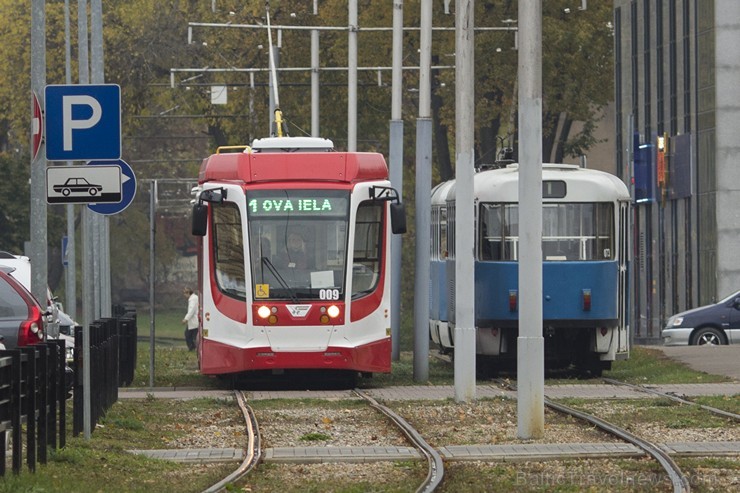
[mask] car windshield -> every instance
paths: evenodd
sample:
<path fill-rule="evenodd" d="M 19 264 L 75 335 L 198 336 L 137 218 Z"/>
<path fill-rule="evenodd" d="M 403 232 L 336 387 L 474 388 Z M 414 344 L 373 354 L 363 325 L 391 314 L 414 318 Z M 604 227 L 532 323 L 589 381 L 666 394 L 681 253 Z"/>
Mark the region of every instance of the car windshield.
<path fill-rule="evenodd" d="M 737 297 L 740 297 L 740 291 L 737 291 L 724 298 L 718 303 L 724 303 L 729 301 Z"/>

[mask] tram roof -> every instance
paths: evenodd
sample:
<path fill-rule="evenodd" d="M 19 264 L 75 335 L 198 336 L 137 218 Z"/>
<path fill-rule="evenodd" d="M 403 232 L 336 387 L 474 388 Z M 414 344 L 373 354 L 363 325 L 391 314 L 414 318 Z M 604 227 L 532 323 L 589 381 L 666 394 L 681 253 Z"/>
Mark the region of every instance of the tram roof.
<path fill-rule="evenodd" d="M 249 183 L 277 181 L 330 181 L 351 183 L 388 178 L 388 168 L 384 158 L 380 153 L 360 152 L 334 152 L 324 146 L 332 143 L 327 139 L 298 138 L 290 143 L 296 145 L 289 147 L 279 147 L 286 144 L 286 138 L 255 139 L 253 148 L 244 146 L 240 147 L 241 152 L 216 153 L 203 160 L 199 174 L 199 182 L 226 181 Z"/>
<path fill-rule="evenodd" d="M 544 163 L 542 167 L 542 181 L 549 181 L 564 180 L 568 185 L 567 194 L 563 201 L 594 201 L 629 200 L 630 196 L 626 185 L 617 177 L 609 173 L 599 170 L 583 168 L 576 165 Z M 477 200 L 495 202 L 518 202 L 519 190 L 518 192 L 519 167 L 518 163 L 508 165 L 504 168 L 482 171 L 474 175 L 474 195 Z M 447 193 L 447 200 L 455 200 L 455 188 L 454 183 Z"/>

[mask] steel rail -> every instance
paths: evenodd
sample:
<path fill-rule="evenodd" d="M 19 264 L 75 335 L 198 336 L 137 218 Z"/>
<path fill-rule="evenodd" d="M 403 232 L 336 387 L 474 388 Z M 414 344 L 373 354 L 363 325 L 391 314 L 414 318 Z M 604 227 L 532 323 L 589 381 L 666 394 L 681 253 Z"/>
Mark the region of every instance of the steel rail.
<path fill-rule="evenodd" d="M 586 421 L 609 433 L 635 445 L 646 452 L 660 463 L 664 470 L 667 472 L 673 486 L 674 493 L 690 493 L 690 487 L 688 479 L 682 472 L 679 467 L 667 453 L 659 446 L 637 436 L 624 429 L 590 414 L 585 413 L 565 405 L 559 404 L 545 397 L 544 404 L 557 411 Z M 512 390 L 517 390 L 515 385 L 498 380 L 500 384 Z"/>
<path fill-rule="evenodd" d="M 668 454 L 660 447 L 631 433 L 624 429 L 594 416 L 555 402 L 545 398 L 545 404 L 549 407 L 563 413 L 579 418 L 595 425 L 601 429 L 633 444 L 644 450 L 650 455 L 657 460 L 668 474 L 674 489 L 674 493 L 689 493 L 690 491 L 688 480 L 679 467 Z"/>
<path fill-rule="evenodd" d="M 676 402 L 698 406 L 703 409 L 721 416 L 732 419 L 736 421 L 740 421 L 740 415 L 735 413 L 704 405 L 688 400 L 682 398 L 675 395 L 666 393 L 640 385 L 637 385 L 608 378 L 603 378 L 602 380 L 607 383 L 614 385 L 619 385 L 626 386 L 639 391 L 670 399 Z"/>
<path fill-rule="evenodd" d="M 247 435 L 247 445 L 245 458 L 237 469 L 232 473 L 217 483 L 207 489 L 202 493 L 218 493 L 226 490 L 226 488 L 245 476 L 259 463 L 261 459 L 260 436 L 258 424 L 256 418 L 252 409 L 246 402 L 243 392 L 235 390 L 235 397 L 245 419 Z"/>
<path fill-rule="evenodd" d="M 423 438 L 410 423 L 389 408 L 380 404 L 374 399 L 359 389 L 354 389 L 354 392 L 369 403 L 371 407 L 376 409 L 391 419 L 394 423 L 400 427 L 403 432 L 422 452 L 426 458 L 429 465 L 428 474 L 421 486 L 416 491 L 416 493 L 429 492 L 435 491 L 440 485 L 444 475 L 444 467 L 442 459 L 439 453 L 430 445 Z"/>

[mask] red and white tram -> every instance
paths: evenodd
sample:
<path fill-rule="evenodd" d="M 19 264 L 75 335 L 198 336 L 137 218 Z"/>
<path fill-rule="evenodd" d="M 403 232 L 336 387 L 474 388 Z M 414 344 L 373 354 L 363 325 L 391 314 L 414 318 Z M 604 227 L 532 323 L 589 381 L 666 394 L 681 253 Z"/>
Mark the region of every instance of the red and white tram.
<path fill-rule="evenodd" d="M 253 370 L 330 369 L 367 373 L 391 371 L 390 285 L 390 234 L 405 232 L 405 215 L 397 193 L 390 185 L 386 163 L 381 153 L 335 152 L 330 140 L 298 137 L 273 137 L 256 140 L 241 152 L 218 152 L 202 162 L 193 214 L 193 234 L 201 237 L 198 261 L 201 320 L 198 349 L 200 372 L 210 375 L 232 375 Z"/>

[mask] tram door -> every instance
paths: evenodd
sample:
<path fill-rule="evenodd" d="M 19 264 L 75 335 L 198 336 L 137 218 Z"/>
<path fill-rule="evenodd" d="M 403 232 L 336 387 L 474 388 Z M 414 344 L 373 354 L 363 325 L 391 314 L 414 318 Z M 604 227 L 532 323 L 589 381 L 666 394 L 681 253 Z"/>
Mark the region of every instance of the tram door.
<path fill-rule="evenodd" d="M 629 204 L 622 201 L 619 205 L 618 240 L 619 242 L 618 255 L 619 268 L 618 281 L 618 340 L 617 353 L 629 355 L 629 303 L 628 289 L 629 285 L 628 272 L 629 230 L 628 220 L 629 216 Z"/>

